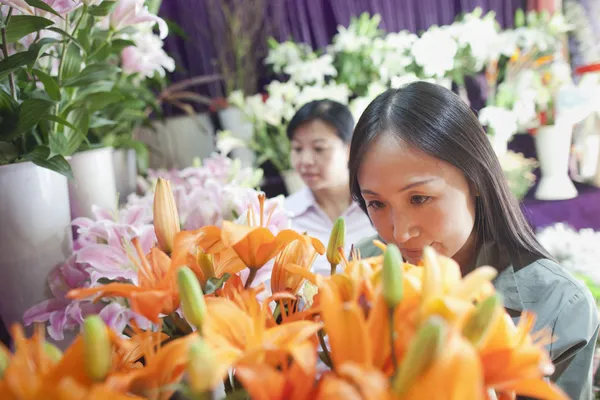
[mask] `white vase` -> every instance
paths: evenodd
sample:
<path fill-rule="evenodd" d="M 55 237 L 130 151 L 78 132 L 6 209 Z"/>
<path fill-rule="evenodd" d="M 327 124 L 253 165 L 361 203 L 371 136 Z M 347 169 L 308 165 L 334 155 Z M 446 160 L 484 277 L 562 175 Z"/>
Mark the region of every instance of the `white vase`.
<path fill-rule="evenodd" d="M 134 149 L 116 149 L 113 153 L 113 163 L 115 178 L 116 189 L 119 197 L 119 204 L 122 204 L 126 202 L 128 196 L 136 191 L 137 168 L 136 159 L 136 153 Z"/>
<path fill-rule="evenodd" d="M 53 171 L 37 166 L 30 162 L 25 162 L 0 166 L 0 213 L 2 221 L 0 231 L 0 314 L 7 330 L 14 323 L 22 323 L 22 316 L 27 309 L 51 296 L 47 284 L 48 275 L 56 265 L 65 261 L 72 254 L 72 241 L 67 178 Z"/>
<path fill-rule="evenodd" d="M 214 139 L 214 127 L 208 114 L 198 114 L 194 116 L 183 116 L 171 117 L 164 120 L 154 122 L 152 128 L 141 128 L 135 131 L 135 137 L 147 145 L 150 151 L 149 158 L 149 166 L 154 169 L 163 168 L 172 168 L 181 169 L 191 166 L 196 158 L 202 159 L 208 156 L 215 150 Z"/>
<path fill-rule="evenodd" d="M 244 142 L 248 142 L 252 139 L 253 133 L 253 125 L 239 108 L 235 107 L 229 107 L 219 111 L 219 119 L 223 130 L 230 131 L 234 137 L 243 140 Z M 241 160 L 243 166 L 252 166 L 255 160 L 255 153 L 249 148 L 244 147 L 240 148 L 237 148 L 232 151 L 230 156 Z"/>
<path fill-rule="evenodd" d="M 289 170 L 287 171 L 283 171 L 281 174 L 289 196 L 290 195 L 300 190 L 306 186 L 300 175 L 294 170 Z"/>
<path fill-rule="evenodd" d="M 552 125 L 538 128 L 535 138 L 536 149 L 541 171 L 541 177 L 535 193 L 535 198 L 541 200 L 563 200 L 575 198 L 578 193 L 572 181 L 569 176 L 569 160 L 571 149 L 571 142 L 573 130 L 572 125 Z"/>
<path fill-rule="evenodd" d="M 113 148 L 109 147 L 102 148 L 80 152 L 73 155 L 69 160 L 75 180 L 69 182 L 69 190 L 71 205 L 71 214 L 72 218 L 83 217 L 93 218 L 92 209 L 93 204 L 111 210 L 116 210 L 118 203 L 113 164 Z"/>

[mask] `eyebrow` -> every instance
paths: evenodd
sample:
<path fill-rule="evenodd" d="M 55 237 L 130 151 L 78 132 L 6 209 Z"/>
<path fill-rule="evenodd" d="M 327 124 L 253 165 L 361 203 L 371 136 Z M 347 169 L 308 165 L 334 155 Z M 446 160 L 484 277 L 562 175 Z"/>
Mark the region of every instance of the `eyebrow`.
<path fill-rule="evenodd" d="M 408 184 L 399 190 L 398 193 L 408 190 L 415 187 L 423 185 L 432 181 L 438 180 L 440 178 L 428 178 L 430 179 L 426 179 Z M 361 193 L 364 194 L 368 194 L 377 196 L 379 194 L 375 192 L 368 189 L 361 189 Z"/>

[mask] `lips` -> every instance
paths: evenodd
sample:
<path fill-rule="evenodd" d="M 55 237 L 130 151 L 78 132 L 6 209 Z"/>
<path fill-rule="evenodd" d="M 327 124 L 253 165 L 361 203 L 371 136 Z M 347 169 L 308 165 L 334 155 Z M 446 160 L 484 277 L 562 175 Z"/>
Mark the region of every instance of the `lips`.
<path fill-rule="evenodd" d="M 423 253 L 423 249 L 415 248 L 408 249 L 406 248 L 401 248 L 400 251 L 402 255 L 406 258 L 412 259 L 416 259 L 421 258 Z"/>

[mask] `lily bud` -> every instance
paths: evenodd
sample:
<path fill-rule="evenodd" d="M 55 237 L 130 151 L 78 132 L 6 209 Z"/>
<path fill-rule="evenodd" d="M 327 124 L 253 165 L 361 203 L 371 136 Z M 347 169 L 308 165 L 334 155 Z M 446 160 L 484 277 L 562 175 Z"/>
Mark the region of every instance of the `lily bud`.
<path fill-rule="evenodd" d="M 486 338 L 491 326 L 502 315 L 503 309 L 502 307 L 503 303 L 502 296 L 498 293 L 493 295 L 478 303 L 474 311 L 468 318 L 463 327 L 462 332 L 464 337 L 476 346 L 480 345 Z"/>
<path fill-rule="evenodd" d="M 401 253 L 396 245 L 391 244 L 388 245 L 384 254 L 382 282 L 383 286 L 383 296 L 389 308 L 394 308 L 401 302 L 403 295 L 403 262 Z"/>
<path fill-rule="evenodd" d="M 63 355 L 61 350 L 56 346 L 48 342 L 44 342 L 44 349 L 47 355 L 51 358 L 53 362 L 57 362 L 60 361 Z"/>
<path fill-rule="evenodd" d="M 154 228 L 158 242 L 158 247 L 167 254 L 170 254 L 173 248 L 175 235 L 180 231 L 180 222 L 174 196 L 169 181 L 158 177 L 154 198 L 153 215 L 154 213 Z"/>
<path fill-rule="evenodd" d="M 446 323 L 441 317 L 432 317 L 420 327 L 413 340 L 408 347 L 407 352 L 400 366 L 399 373 L 394 380 L 392 384 L 393 390 L 398 394 L 402 394 L 408 391 L 417 378 L 428 369 L 443 350 L 443 345 L 446 334 Z"/>
<path fill-rule="evenodd" d="M 340 253 L 340 248 L 343 249 L 345 241 L 345 221 L 342 217 L 338 217 L 335 222 L 333 228 L 331 232 L 327 249 L 326 256 L 328 261 L 332 267 L 332 271 L 335 271 L 335 267 L 341 262 L 342 257 Z"/>
<path fill-rule="evenodd" d="M 0 379 L 2 379 L 7 368 L 8 368 L 10 361 L 10 355 L 7 350 L 6 352 L 4 349 L 0 348 Z"/>
<path fill-rule="evenodd" d="M 85 368 L 88 375 L 93 381 L 103 381 L 106 377 L 111 369 L 112 357 L 112 348 L 108 330 L 103 320 L 98 315 L 92 315 L 85 318 L 83 325 L 83 336 L 84 350 Z"/>
<path fill-rule="evenodd" d="M 197 395 L 205 393 L 213 389 L 213 386 L 217 373 L 215 369 L 215 360 L 214 355 L 211 349 L 201 337 L 198 337 L 190 346 L 188 354 L 187 371 L 188 379 L 188 383 L 192 392 Z"/>
<path fill-rule="evenodd" d="M 186 266 L 179 268 L 177 274 L 178 288 L 184 315 L 187 321 L 199 330 L 200 330 L 207 311 L 203 293 L 199 282 L 194 273 Z"/>
<path fill-rule="evenodd" d="M 426 246 L 423 251 L 423 276 L 422 297 L 424 301 L 434 297 L 442 291 L 443 285 L 441 267 L 438 260 L 438 255 L 432 247 Z"/>

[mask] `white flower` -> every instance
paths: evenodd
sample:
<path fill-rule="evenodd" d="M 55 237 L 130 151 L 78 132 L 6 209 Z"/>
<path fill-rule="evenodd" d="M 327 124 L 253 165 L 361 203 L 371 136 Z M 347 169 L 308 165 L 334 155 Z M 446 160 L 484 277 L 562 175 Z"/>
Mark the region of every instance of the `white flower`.
<path fill-rule="evenodd" d="M 248 147 L 248 144 L 243 140 L 237 137 L 235 137 L 231 131 L 223 130 L 225 131 L 218 131 L 217 133 L 216 148 L 218 152 L 224 156 L 226 156 L 233 150 L 239 148 L 243 148 Z"/>
<path fill-rule="evenodd" d="M 243 91 L 239 90 L 235 90 L 230 93 L 230 94 L 227 99 L 228 103 L 241 109 L 244 109 L 245 101 L 245 97 Z"/>
<path fill-rule="evenodd" d="M 314 59 L 301 61 L 293 64 L 288 65 L 284 68 L 284 72 L 289 75 L 291 80 L 296 83 L 301 85 L 306 84 L 324 84 L 326 77 L 333 77 L 337 76 L 337 71 L 333 65 L 333 56 L 330 54 L 326 54 Z"/>
<path fill-rule="evenodd" d="M 352 27 L 347 28 L 340 25 L 337 27 L 338 32 L 333 39 L 333 43 L 328 50 L 335 52 L 354 52 L 358 51 L 362 48 L 371 45 L 371 40 L 369 37 L 358 35 Z"/>
<path fill-rule="evenodd" d="M 471 53 L 477 64 L 476 67 L 477 70 L 481 69 L 485 63 L 491 59 L 493 55 L 490 51 L 490 43 L 494 43 L 498 41 L 498 32 L 496 28 L 496 19 L 490 18 L 493 14 L 484 18 L 480 18 L 472 13 L 465 16 L 464 20 L 453 24 L 456 28 L 456 38 L 460 46 L 465 47 L 469 46 Z"/>
<path fill-rule="evenodd" d="M 128 74 L 138 73 L 149 78 L 153 76 L 156 72 L 161 76 L 165 76 L 166 71 L 172 72 L 175 68 L 175 62 L 163 49 L 163 42 L 160 37 L 152 33 L 137 33 L 133 39 L 135 46 L 129 46 L 124 49 L 121 54 L 123 71 Z"/>
<path fill-rule="evenodd" d="M 280 97 L 288 101 L 292 100 L 298 95 L 300 91 L 300 87 L 293 81 L 288 81 L 284 83 L 279 81 L 275 80 L 268 85 L 266 89 L 270 97 Z"/>
<path fill-rule="evenodd" d="M 412 52 L 416 63 L 424 69 L 424 74 L 428 77 L 442 77 L 454 68 L 454 59 L 458 50 L 457 44 L 447 29 L 442 29 L 437 27 L 433 27 L 423 34 L 412 46 Z"/>
<path fill-rule="evenodd" d="M 304 87 L 295 100 L 296 108 L 299 108 L 305 104 L 312 101 L 326 99 L 336 101 L 347 106 L 351 92 L 345 84 L 338 84 L 331 82 L 324 86 L 308 86 Z"/>
<path fill-rule="evenodd" d="M 479 113 L 479 120 L 482 125 L 487 126 L 491 133 L 500 141 L 507 141 L 518 131 L 517 116 L 512 111 L 501 107 L 489 106 L 482 109 Z"/>
<path fill-rule="evenodd" d="M 307 45 L 303 43 L 298 44 L 290 41 L 277 44 L 274 48 L 270 49 L 268 54 L 264 62 L 267 65 L 272 65 L 274 72 L 278 74 L 282 72 L 287 65 L 299 63 L 310 54 L 312 53 L 312 49 Z"/>

